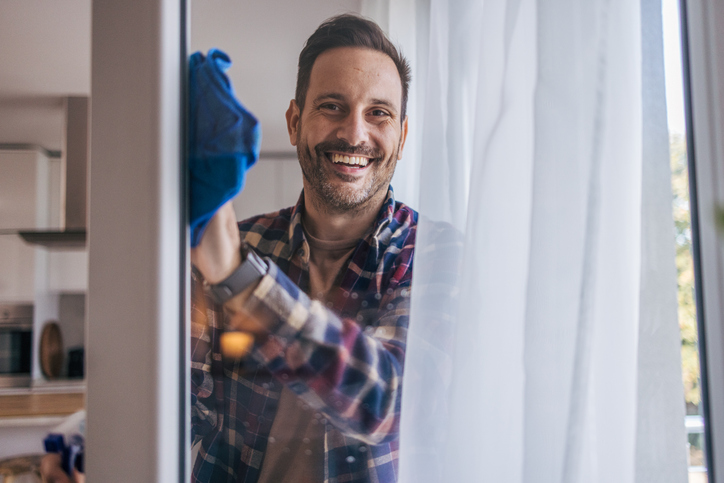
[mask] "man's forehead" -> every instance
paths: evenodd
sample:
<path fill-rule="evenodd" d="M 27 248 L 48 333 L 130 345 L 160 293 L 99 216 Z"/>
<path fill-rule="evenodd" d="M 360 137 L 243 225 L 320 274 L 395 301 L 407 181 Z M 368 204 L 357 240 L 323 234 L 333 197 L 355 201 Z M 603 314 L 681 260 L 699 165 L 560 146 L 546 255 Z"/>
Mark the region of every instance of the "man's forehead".
<path fill-rule="evenodd" d="M 312 99 L 323 97 L 347 100 L 352 96 L 357 97 L 362 96 L 369 101 L 380 101 L 388 103 L 399 110 L 402 93 L 402 83 L 396 66 L 391 58 L 384 53 L 372 49 L 356 47 L 338 47 L 324 52 L 318 56 L 312 68 L 308 93 Z"/>

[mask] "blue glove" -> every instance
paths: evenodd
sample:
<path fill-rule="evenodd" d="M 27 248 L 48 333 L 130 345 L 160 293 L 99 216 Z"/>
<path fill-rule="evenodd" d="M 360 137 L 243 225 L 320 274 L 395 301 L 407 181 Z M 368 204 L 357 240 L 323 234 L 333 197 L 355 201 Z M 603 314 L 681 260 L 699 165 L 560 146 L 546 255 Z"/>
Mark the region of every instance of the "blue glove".
<path fill-rule="evenodd" d="M 191 247 L 197 246 L 209 221 L 220 207 L 235 196 L 243 189 L 246 171 L 254 165 L 258 159 L 261 139 L 261 126 L 255 117 L 245 109 L 235 97 L 231 83 L 225 73 L 231 65 L 230 58 L 220 50 L 210 49 L 206 58 L 201 52 L 194 53 L 189 59 L 189 92 L 188 147 L 190 179 L 190 207 Z"/>

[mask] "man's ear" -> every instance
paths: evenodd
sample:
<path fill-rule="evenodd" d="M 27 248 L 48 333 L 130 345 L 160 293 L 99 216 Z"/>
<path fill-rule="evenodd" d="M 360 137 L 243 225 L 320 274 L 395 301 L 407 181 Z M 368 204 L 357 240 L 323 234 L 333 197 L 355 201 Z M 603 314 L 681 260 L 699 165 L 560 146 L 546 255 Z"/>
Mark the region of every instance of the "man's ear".
<path fill-rule="evenodd" d="M 408 121 L 409 117 L 406 115 L 401 127 L 400 146 L 399 146 L 397 159 L 400 160 L 403 154 L 403 150 L 405 143 L 408 131 Z"/>
<path fill-rule="evenodd" d="M 287 126 L 291 144 L 296 147 L 300 120 L 300 111 L 296 102 L 293 98 L 290 102 L 289 107 L 286 112 L 286 118 Z"/>

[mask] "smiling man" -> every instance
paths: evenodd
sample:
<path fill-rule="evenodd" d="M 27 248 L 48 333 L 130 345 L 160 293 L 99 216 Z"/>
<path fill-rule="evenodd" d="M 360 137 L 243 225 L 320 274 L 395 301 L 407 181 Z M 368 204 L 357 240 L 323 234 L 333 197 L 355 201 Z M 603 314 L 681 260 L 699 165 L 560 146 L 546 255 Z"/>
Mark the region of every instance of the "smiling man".
<path fill-rule="evenodd" d="M 209 224 L 200 245 L 191 254 L 197 271 L 194 297 L 192 355 L 193 421 L 198 453 L 193 472 L 194 482 L 396 482 L 402 372 L 406 342 L 417 213 L 394 199 L 389 183 L 402 153 L 407 132 L 406 104 L 409 79 L 409 65 L 374 22 L 345 14 L 326 21 L 310 37 L 300 55 L 296 94 L 286 114 L 291 144 L 296 147 L 304 178 L 304 190 L 296 206 L 236 223 L 232 205 L 226 204 Z M 234 331 L 253 335 L 251 346 L 232 357 L 222 349 Z"/>

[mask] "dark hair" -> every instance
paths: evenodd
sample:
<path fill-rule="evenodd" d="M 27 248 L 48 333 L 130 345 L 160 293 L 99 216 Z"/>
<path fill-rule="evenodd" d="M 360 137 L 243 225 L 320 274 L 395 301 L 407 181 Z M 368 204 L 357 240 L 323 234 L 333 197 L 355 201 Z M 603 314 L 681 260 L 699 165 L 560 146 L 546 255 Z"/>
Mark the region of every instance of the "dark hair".
<path fill-rule="evenodd" d="M 306 96 L 308 90 L 312 68 L 318 56 L 328 50 L 339 47 L 359 47 L 372 49 L 384 53 L 392 59 L 398 71 L 402 86 L 401 113 L 401 121 L 405 120 L 410 76 L 410 66 L 402 54 L 386 36 L 380 27 L 372 21 L 353 14 L 343 14 L 328 19 L 320 25 L 317 29 L 308 39 L 299 56 L 298 71 L 295 98 L 300 110 L 303 110 Z"/>

